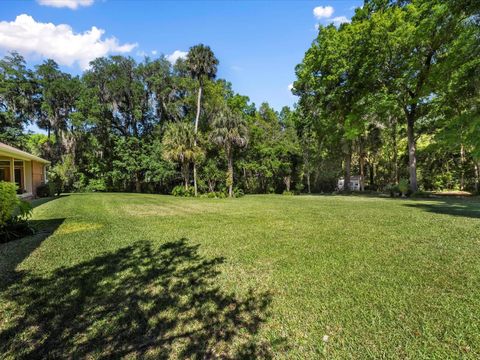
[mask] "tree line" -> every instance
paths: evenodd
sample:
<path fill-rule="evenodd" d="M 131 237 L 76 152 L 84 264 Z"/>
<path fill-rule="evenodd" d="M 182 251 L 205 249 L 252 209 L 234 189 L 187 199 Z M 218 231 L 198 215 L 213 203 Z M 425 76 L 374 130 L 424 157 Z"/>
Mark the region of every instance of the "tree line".
<path fill-rule="evenodd" d="M 480 2 L 467 0 L 366 0 L 362 8 L 357 8 L 351 22 L 343 24 L 338 28 L 333 25 L 319 27 L 318 35 L 306 53 L 302 63 L 296 67 L 297 80 L 294 84 L 294 91 L 300 98 L 297 109 L 307 128 L 319 133 L 323 156 L 327 162 L 336 158 L 343 163 L 344 178 L 348 185 L 352 171 L 360 175 L 362 187 L 369 186 L 373 188 L 399 182 L 400 178 L 408 179 L 411 191 L 436 189 L 449 188 L 479 190 L 480 154 L 480 91 Z"/>
<path fill-rule="evenodd" d="M 186 59 L 179 59 L 173 65 L 163 57 L 137 62 L 130 57 L 116 56 L 99 58 L 91 62 L 89 69 L 79 77 L 63 72 L 53 60 L 47 60 L 33 68 L 28 67 L 23 57 L 17 53 L 8 54 L 0 62 L 0 141 L 22 148 L 52 161 L 50 176 L 60 182 L 61 191 L 102 190 L 171 193 L 190 195 L 205 193 L 239 194 L 244 192 L 257 193 L 291 191 L 293 185 L 300 186 L 301 180 L 293 178 L 299 174 L 301 153 L 291 112 L 287 107 L 278 113 L 265 103 L 258 108 L 246 97 L 234 92 L 230 83 L 216 77 L 218 61 L 210 48 L 204 44 L 191 47 Z M 46 134 L 30 134 L 24 130 L 28 124 L 36 124 Z"/>
<path fill-rule="evenodd" d="M 52 161 L 50 174 L 63 191 L 125 191 L 169 193 L 180 195 L 261 193 L 330 192 L 335 190 L 339 177 L 344 177 L 347 188 L 352 175 L 360 175 L 361 190 L 384 190 L 408 178 L 411 191 L 449 189 L 479 191 L 480 171 L 480 32 L 479 3 L 466 0 L 421 0 L 403 1 L 367 0 L 355 13 L 350 24 L 319 26 L 318 35 L 295 70 L 297 78 L 292 88 L 299 101 L 293 108 L 285 107 L 278 113 L 265 102 L 257 107 L 248 97 L 234 92 L 229 82 L 216 77 L 219 62 L 210 48 L 202 44 L 191 47 L 186 58 L 172 64 L 162 56 L 138 62 L 127 56 L 98 57 L 79 77 L 63 72 L 52 59 L 30 68 L 22 56 L 14 52 L 0 60 L 0 141 L 22 148 Z M 46 134 L 30 134 L 25 129 L 28 124 L 36 124 Z"/>

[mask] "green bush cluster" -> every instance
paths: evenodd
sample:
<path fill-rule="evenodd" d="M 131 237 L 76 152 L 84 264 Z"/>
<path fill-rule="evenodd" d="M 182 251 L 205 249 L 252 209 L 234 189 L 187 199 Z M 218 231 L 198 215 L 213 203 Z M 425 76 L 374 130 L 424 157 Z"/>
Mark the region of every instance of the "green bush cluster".
<path fill-rule="evenodd" d="M 18 198 L 17 193 L 17 188 L 16 184 L 2 181 L 0 184 L 0 242 L 5 242 L 33 233 L 33 229 L 28 224 L 27 220 L 31 216 L 32 208 L 29 203 Z"/>
<path fill-rule="evenodd" d="M 223 199 L 227 197 L 228 196 L 224 193 L 226 192 L 216 191 L 218 192 L 211 192 L 205 193 L 200 195 L 201 198 L 208 198 Z"/>
<path fill-rule="evenodd" d="M 223 199 L 228 197 L 227 189 L 224 189 L 224 191 L 210 192 L 200 195 L 200 197 L 206 198 L 210 198 Z M 233 195 L 235 198 L 239 198 L 244 196 L 245 195 L 242 189 L 237 187 L 236 186 L 233 190 Z"/>
<path fill-rule="evenodd" d="M 58 189 L 56 183 L 52 182 L 47 182 L 49 183 L 43 183 L 39 186 L 37 187 L 36 194 L 39 198 L 51 197 L 55 196 L 58 192 Z"/>
<path fill-rule="evenodd" d="M 195 196 L 193 187 L 190 187 L 186 189 L 183 185 L 178 185 L 173 188 L 172 193 L 173 196 L 184 197 L 191 197 Z"/>
<path fill-rule="evenodd" d="M 402 196 L 406 196 L 409 190 L 409 184 L 408 180 L 401 178 L 398 184 L 398 188 Z"/>
<path fill-rule="evenodd" d="M 409 184 L 408 180 L 401 178 L 398 184 L 389 184 L 385 187 L 385 191 L 387 191 L 390 195 L 390 197 L 405 196 L 410 196 Z"/>
<path fill-rule="evenodd" d="M 106 183 L 104 179 L 90 179 L 89 183 L 88 184 L 85 188 L 85 191 L 88 192 L 105 192 L 107 189 Z"/>
<path fill-rule="evenodd" d="M 236 187 L 233 189 L 234 195 L 234 197 L 239 198 L 239 197 L 243 197 L 245 195 L 243 189 L 241 188 Z"/>

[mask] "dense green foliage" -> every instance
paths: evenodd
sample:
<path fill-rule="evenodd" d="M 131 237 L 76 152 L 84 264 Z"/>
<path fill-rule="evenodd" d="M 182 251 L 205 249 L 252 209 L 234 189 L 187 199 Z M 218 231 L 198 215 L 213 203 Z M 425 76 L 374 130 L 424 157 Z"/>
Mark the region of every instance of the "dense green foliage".
<path fill-rule="evenodd" d="M 363 7 L 357 9 L 351 23 L 343 24 L 338 28 L 333 25 L 319 28 L 318 36 L 296 69 L 298 79 L 294 84 L 294 92 L 301 97 L 297 111 L 308 129 L 315 129 L 321 139 L 325 162 L 332 163 L 342 161 L 347 184 L 352 172 L 360 174 L 362 185 L 375 189 L 389 183 L 398 183 L 400 177 L 408 178 L 411 190 L 444 188 L 479 190 L 480 164 L 480 81 L 480 2 L 444 0 L 416 0 L 406 1 L 366 0 Z"/>
<path fill-rule="evenodd" d="M 16 184 L 2 181 L 0 184 L 0 229 L 4 227 L 7 223 L 13 216 L 15 209 L 19 206 L 20 200 L 17 196 L 17 188 Z"/>
<path fill-rule="evenodd" d="M 43 230 L 32 237 L 0 245 L 0 352 L 5 359 L 48 358 L 212 358 L 240 358 L 313 359 L 378 358 L 401 359 L 478 359 L 480 355 L 480 323 L 477 316 L 480 303 L 480 270 L 478 253 L 480 226 L 480 203 L 478 198 L 462 199 L 403 200 L 360 196 L 303 196 L 253 195 L 230 201 L 141 194 L 98 193 L 63 196 L 34 208 L 33 222 Z"/>
<path fill-rule="evenodd" d="M 30 234 L 34 231 L 28 225 L 27 220 L 31 215 L 32 208 L 30 203 L 20 199 L 17 195 L 17 186 L 13 183 L 0 181 L 0 243 L 2 243 L 17 238 L 21 237 L 27 234 Z"/>
<path fill-rule="evenodd" d="M 221 79 L 215 80 L 217 61 L 209 47 L 199 45 L 193 47 L 185 60 L 179 59 L 174 66 L 162 57 L 137 63 L 133 59 L 119 56 L 96 59 L 81 77 L 74 77 L 59 70 L 57 65 L 51 59 L 29 71 L 20 55 L 14 53 L 4 58 L 0 75 L 5 83 L 26 81 L 34 88 L 30 107 L 21 108 L 14 104 L 25 96 L 20 92 L 11 104 L 8 93 L 1 97 L 3 105 L 0 112 L 8 121 L 0 124 L 3 136 L 0 140 L 27 150 L 52 161 L 50 176 L 54 192 L 71 191 L 125 191 L 170 193 L 181 182 L 186 189 L 192 185 L 192 171 L 195 191 L 216 193 L 223 192 L 231 196 L 245 192 L 280 192 L 293 181 L 300 181 L 300 152 L 292 113 L 286 109 L 280 115 L 264 103 L 257 110 L 248 98 L 234 93 L 229 83 Z M 46 135 L 21 134 L 22 126 L 33 122 L 46 131 Z M 12 126 L 12 112 L 18 112 L 17 119 Z M 16 69 L 13 75 L 7 75 L 11 68 Z M 234 184 L 243 190 L 234 190 Z"/>
<path fill-rule="evenodd" d="M 344 175 L 347 186 L 351 175 L 360 175 L 361 190 L 385 190 L 397 185 L 401 178 L 409 179 L 410 191 L 450 189 L 480 191 L 480 30 L 479 3 L 466 0 L 417 0 L 405 1 L 367 0 L 362 8 L 358 8 L 351 22 L 338 26 L 320 26 L 317 37 L 296 69 L 297 78 L 292 91 L 300 97 L 294 109 L 285 107 L 279 113 L 265 103 L 257 107 L 247 97 L 235 93 L 230 83 L 216 77 L 219 62 L 210 48 L 201 44 L 192 47 L 185 58 L 172 65 L 163 56 L 138 62 L 129 57 L 113 56 L 92 61 L 89 69 L 79 77 L 62 72 L 54 61 L 48 60 L 30 70 L 21 56 L 13 52 L 0 61 L 0 140 L 31 151 L 53 161 L 53 172 L 60 191 L 104 190 L 168 193 L 177 185 L 194 186 L 194 193 L 221 192 L 232 194 L 234 185 L 247 193 L 319 192 L 335 190 L 338 178 Z M 45 130 L 46 135 L 28 135 L 23 132 L 25 125 L 32 123 Z"/>

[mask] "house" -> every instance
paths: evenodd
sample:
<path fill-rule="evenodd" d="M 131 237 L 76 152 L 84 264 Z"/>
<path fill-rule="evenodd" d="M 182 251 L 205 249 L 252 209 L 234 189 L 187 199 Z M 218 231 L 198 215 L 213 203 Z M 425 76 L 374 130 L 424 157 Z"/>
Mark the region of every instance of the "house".
<path fill-rule="evenodd" d="M 350 179 L 350 190 L 355 191 L 360 191 L 360 187 L 361 177 L 359 176 L 351 176 Z M 337 189 L 340 191 L 344 190 L 344 180 L 345 179 L 341 178 L 338 180 Z"/>
<path fill-rule="evenodd" d="M 19 193 L 21 197 L 27 198 L 36 196 L 36 191 L 38 186 L 46 182 L 46 169 L 50 162 L 46 160 L 0 142 L 0 181 L 6 181 L 18 183 Z"/>

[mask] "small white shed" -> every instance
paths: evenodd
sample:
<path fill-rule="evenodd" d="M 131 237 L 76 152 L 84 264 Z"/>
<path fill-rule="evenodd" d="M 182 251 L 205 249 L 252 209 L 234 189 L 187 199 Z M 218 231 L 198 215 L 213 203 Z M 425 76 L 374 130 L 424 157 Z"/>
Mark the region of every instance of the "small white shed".
<path fill-rule="evenodd" d="M 355 191 L 360 191 L 360 185 L 361 177 L 359 176 L 351 176 L 350 179 L 350 190 Z M 344 178 L 340 178 L 338 181 L 337 186 L 338 190 L 344 190 L 345 181 Z"/>

